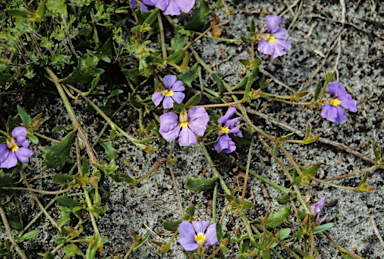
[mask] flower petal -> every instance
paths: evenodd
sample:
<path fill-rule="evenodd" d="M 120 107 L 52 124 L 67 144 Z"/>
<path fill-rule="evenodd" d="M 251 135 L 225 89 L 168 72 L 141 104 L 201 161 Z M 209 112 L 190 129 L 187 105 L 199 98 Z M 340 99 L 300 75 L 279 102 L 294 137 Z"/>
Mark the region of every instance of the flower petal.
<path fill-rule="evenodd" d="M 324 103 L 323 108 L 322 106 L 321 116 L 326 119 L 334 123 L 336 122 L 337 118 L 337 110 L 335 106 L 332 106 L 328 103 Z"/>
<path fill-rule="evenodd" d="M 179 136 L 180 128 L 181 127 L 177 126 L 175 128 L 168 131 L 163 131 L 159 130 L 159 132 L 162 136 L 167 142 L 170 142 L 177 138 Z"/>
<path fill-rule="evenodd" d="M 195 242 L 194 238 L 183 237 L 178 240 L 178 241 L 183 248 L 187 251 L 193 251 L 195 250 L 200 246 Z"/>
<path fill-rule="evenodd" d="M 160 116 L 160 132 L 167 132 L 175 128 L 178 124 L 178 117 L 175 113 L 171 112 L 169 112 Z"/>
<path fill-rule="evenodd" d="M 278 16 L 271 15 L 267 15 L 266 18 L 266 22 L 268 30 L 268 31 L 273 33 L 277 31 L 278 30 L 282 20 L 282 17 Z"/>
<path fill-rule="evenodd" d="M 239 137 L 243 137 L 242 132 L 240 130 L 240 125 L 237 126 L 233 128 L 228 131 L 228 134 L 232 134 L 231 133 L 235 135 L 233 136 Z"/>
<path fill-rule="evenodd" d="M 258 50 L 263 53 L 268 55 L 272 55 L 274 52 L 274 48 L 271 44 L 271 43 L 267 41 L 263 38 L 261 38 L 258 45 Z"/>
<path fill-rule="evenodd" d="M 333 81 L 335 82 L 331 82 L 328 84 L 329 94 L 332 96 L 340 97 L 346 94 L 347 93 L 345 88 L 343 86 L 342 87 L 338 81 Z"/>
<path fill-rule="evenodd" d="M 227 153 L 231 153 L 236 150 L 236 145 L 228 135 L 223 135 L 225 136 L 220 136 L 217 140 L 214 146 L 215 149 L 219 152 Z"/>
<path fill-rule="evenodd" d="M 8 169 L 13 167 L 17 165 L 17 161 L 16 154 L 13 152 L 9 152 L 9 154 L 7 158 L 2 162 L 1 161 L 0 168 L 4 168 Z"/>
<path fill-rule="evenodd" d="M 151 0 L 152 3 L 159 9 L 164 11 L 167 7 L 169 4 L 169 0 Z"/>
<path fill-rule="evenodd" d="M 17 143 L 18 147 L 19 146 L 25 141 L 27 133 L 28 133 L 27 129 L 23 127 L 15 127 L 12 132 L 12 137 L 16 139 Z"/>
<path fill-rule="evenodd" d="M 236 112 L 237 111 L 236 108 L 232 107 L 229 107 L 225 115 L 218 119 L 218 123 L 221 124 L 223 124 L 233 116 Z"/>
<path fill-rule="evenodd" d="M 340 98 L 338 98 L 340 102 L 340 104 L 343 108 L 347 109 L 352 112 L 357 112 L 357 109 L 356 104 L 357 106 L 357 101 L 352 99 L 351 95 L 347 93 Z"/>
<path fill-rule="evenodd" d="M 184 13 L 188 13 L 193 7 L 195 3 L 195 0 L 174 0 L 177 4 L 180 10 Z"/>
<path fill-rule="evenodd" d="M 140 3 L 140 10 L 144 12 L 148 12 L 148 8 L 144 3 Z"/>
<path fill-rule="evenodd" d="M 199 118 L 203 118 L 207 119 L 207 124 L 209 120 L 209 118 L 208 114 L 205 109 L 206 108 L 196 106 L 196 107 L 191 108 L 188 112 L 188 116 L 189 116 L 191 120 Z"/>
<path fill-rule="evenodd" d="M 182 14 L 180 12 L 180 8 L 175 1 L 176 0 L 169 0 L 169 4 L 165 10 L 164 9 L 164 14 L 167 15 L 178 15 Z"/>
<path fill-rule="evenodd" d="M 206 242 L 205 245 L 218 245 L 219 243 L 217 237 L 216 226 L 216 222 L 208 227 L 207 232 L 205 234 L 206 238 Z"/>
<path fill-rule="evenodd" d="M 8 149 L 6 144 L 0 144 L 0 163 L 7 159 L 8 156 L 10 152 Z"/>
<path fill-rule="evenodd" d="M 225 122 L 225 126 L 230 127 L 234 127 L 235 123 L 238 121 L 242 121 L 242 118 L 240 117 L 236 117 L 236 118 L 229 120 Z"/>
<path fill-rule="evenodd" d="M 176 81 L 172 86 L 170 89 L 171 90 L 174 92 L 181 92 L 185 90 L 185 87 L 184 87 L 182 82 L 180 81 Z"/>
<path fill-rule="evenodd" d="M 192 224 L 196 233 L 198 234 L 199 233 L 203 233 L 203 235 L 208 226 L 209 222 L 207 221 L 193 221 Z"/>
<path fill-rule="evenodd" d="M 15 151 L 16 155 L 20 162 L 21 161 L 23 163 L 28 163 L 29 161 L 29 157 L 33 155 L 33 151 L 27 148 L 22 147 L 20 148 L 19 148 Z"/>
<path fill-rule="evenodd" d="M 178 231 L 183 237 L 190 238 L 194 239 L 196 235 L 193 225 L 189 222 L 185 220 L 181 223 L 179 224 Z"/>
<path fill-rule="evenodd" d="M 326 218 L 327 216 L 327 214 L 322 217 L 318 217 L 317 220 L 320 225 Z"/>
<path fill-rule="evenodd" d="M 157 92 L 155 92 L 152 96 L 152 101 L 154 102 L 155 106 L 158 106 L 160 104 L 164 97 L 162 94 L 163 93 Z"/>
<path fill-rule="evenodd" d="M 140 0 L 145 4 L 151 6 L 155 5 L 154 4 L 151 0 Z"/>
<path fill-rule="evenodd" d="M 345 114 L 345 110 L 342 108 L 338 106 L 336 108 L 337 114 L 337 118 L 335 122 L 334 123 L 334 124 L 343 123 L 347 122 L 348 119 L 346 115 Z"/>
<path fill-rule="evenodd" d="M 174 75 L 166 75 L 165 77 L 164 75 L 163 81 L 164 85 L 169 89 L 171 88 L 176 81 L 177 77 Z"/>
<path fill-rule="evenodd" d="M 173 107 L 174 100 L 169 96 L 165 96 L 163 103 L 163 108 L 165 109 L 169 109 Z"/>
<path fill-rule="evenodd" d="M 173 100 L 180 104 L 184 100 L 185 96 L 185 94 L 181 92 L 174 92 L 172 96 Z"/>
<path fill-rule="evenodd" d="M 205 132 L 207 125 L 208 122 L 207 122 L 206 118 L 198 118 L 193 120 L 188 123 L 188 126 L 192 132 L 199 136 L 203 136 Z"/>
<path fill-rule="evenodd" d="M 197 143 L 197 139 L 195 135 L 188 127 L 183 127 L 181 131 L 179 137 L 179 145 L 182 146 L 187 146 L 192 145 Z"/>

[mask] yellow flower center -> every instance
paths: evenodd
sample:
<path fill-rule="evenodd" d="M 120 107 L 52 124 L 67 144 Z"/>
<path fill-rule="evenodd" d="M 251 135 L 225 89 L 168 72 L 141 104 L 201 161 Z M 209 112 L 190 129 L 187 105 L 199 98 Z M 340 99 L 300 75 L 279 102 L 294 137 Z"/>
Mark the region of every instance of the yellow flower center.
<path fill-rule="evenodd" d="M 275 41 L 275 37 L 268 37 L 270 38 L 266 40 L 269 42 L 274 42 Z"/>
<path fill-rule="evenodd" d="M 188 124 L 187 120 L 188 122 L 188 115 L 186 111 L 183 111 L 180 113 L 179 120 L 181 124 L 180 126 L 183 127 L 181 128 L 187 127 Z"/>
<path fill-rule="evenodd" d="M 261 34 L 261 38 L 263 38 L 267 41 L 270 42 L 274 42 L 276 40 L 275 37 L 272 37 L 271 34 L 267 33 L 263 34 Z"/>
<path fill-rule="evenodd" d="M 9 138 L 7 141 L 7 145 L 9 149 L 11 149 L 12 152 L 14 152 L 19 149 L 19 148 L 15 142 L 15 139 L 13 138 Z"/>
<path fill-rule="evenodd" d="M 338 106 L 340 103 L 340 101 L 336 99 L 335 99 L 331 101 L 330 104 L 330 105 L 334 106 Z"/>
<path fill-rule="evenodd" d="M 228 134 L 229 128 L 227 127 L 223 127 L 219 126 L 219 133 L 218 131 L 219 135 Z"/>
<path fill-rule="evenodd" d="M 173 91 L 169 90 L 165 90 L 163 91 L 162 92 L 163 96 L 172 96 L 173 95 Z"/>
<path fill-rule="evenodd" d="M 201 246 L 205 244 L 206 237 L 205 236 L 203 233 L 199 233 L 195 236 L 195 240 L 197 244 Z"/>

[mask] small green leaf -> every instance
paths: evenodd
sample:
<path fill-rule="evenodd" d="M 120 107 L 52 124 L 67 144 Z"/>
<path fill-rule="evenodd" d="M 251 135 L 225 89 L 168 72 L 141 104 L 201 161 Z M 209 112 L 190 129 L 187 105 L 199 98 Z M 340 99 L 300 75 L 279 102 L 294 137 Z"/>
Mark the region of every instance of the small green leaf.
<path fill-rule="evenodd" d="M 175 232 L 178 228 L 182 221 L 165 221 L 163 224 L 164 229 L 168 230 L 169 231 Z"/>
<path fill-rule="evenodd" d="M 290 194 L 288 193 L 284 194 L 283 196 L 279 197 L 277 197 L 275 198 L 279 204 L 285 204 L 289 202 L 290 198 Z"/>
<path fill-rule="evenodd" d="M 298 238 L 306 234 L 304 233 L 300 230 L 297 231 L 291 236 L 296 238 L 297 237 Z"/>
<path fill-rule="evenodd" d="M 30 13 L 25 11 L 19 10 L 6 10 L 6 14 L 10 15 L 11 16 L 26 17 L 27 17 L 31 14 Z"/>
<path fill-rule="evenodd" d="M 189 22 L 184 26 L 186 30 L 196 29 L 200 28 L 203 23 L 207 21 L 206 16 L 210 13 L 211 9 L 209 7 L 208 1 L 206 0 L 201 0 L 199 6 L 195 12 L 193 14 L 191 19 L 189 19 Z"/>
<path fill-rule="evenodd" d="M 221 225 L 218 223 L 216 225 L 216 230 L 217 238 L 219 242 L 220 244 L 222 240 L 224 235 L 222 229 Z"/>
<path fill-rule="evenodd" d="M 281 208 L 280 210 L 276 212 L 272 212 L 269 216 L 267 220 L 267 225 L 266 223 L 267 228 L 277 227 L 281 225 L 286 221 L 288 220 L 287 216 L 291 215 L 291 212 L 289 207 L 283 207 L 285 208 Z M 252 223 L 261 224 L 261 222 L 260 220 L 264 220 L 264 218 L 262 218 L 259 220 L 257 219 L 252 222 Z"/>
<path fill-rule="evenodd" d="M 180 63 L 183 59 L 185 55 L 185 54 L 184 50 L 180 49 L 182 50 L 177 51 L 168 57 L 166 61 L 167 63 L 174 66 Z"/>
<path fill-rule="evenodd" d="M 176 102 L 174 102 L 173 110 L 177 113 L 179 113 L 184 109 L 183 106 L 184 108 L 183 104 L 180 104 Z"/>
<path fill-rule="evenodd" d="M 303 178 L 302 176 L 299 176 L 297 177 L 293 180 L 292 185 L 299 185 L 301 182 Z"/>
<path fill-rule="evenodd" d="M 119 151 L 114 148 L 112 142 L 108 141 L 104 142 L 99 142 L 103 147 L 105 150 L 105 154 L 109 156 L 108 157 L 110 161 L 117 158 L 117 153 L 119 153 Z"/>
<path fill-rule="evenodd" d="M 248 80 L 248 76 L 244 76 L 246 77 L 243 77 L 239 83 L 232 89 L 233 91 L 243 88 L 246 84 Z"/>
<path fill-rule="evenodd" d="M 241 246 L 241 254 L 245 253 L 248 249 L 250 244 L 250 239 L 247 238 L 243 240 Z"/>
<path fill-rule="evenodd" d="M 187 107 L 192 107 L 197 105 L 201 101 L 202 95 L 201 93 L 197 93 L 199 94 L 195 94 L 192 98 L 191 97 L 185 105 Z"/>
<path fill-rule="evenodd" d="M 341 252 L 342 257 L 345 259 L 353 259 L 353 258 L 344 253 Z"/>
<path fill-rule="evenodd" d="M 38 10 L 37 8 L 36 13 L 40 19 L 41 21 L 42 19 L 42 17 L 43 19 L 46 13 L 46 6 L 44 1 L 42 1 L 39 5 Z"/>
<path fill-rule="evenodd" d="M 19 243 L 24 241 L 25 240 L 29 240 L 36 236 L 40 233 L 40 230 L 36 229 L 37 230 L 33 230 L 25 234 L 19 239 L 16 241 Z"/>
<path fill-rule="evenodd" d="M 60 196 L 57 200 L 58 205 L 61 206 L 66 207 L 72 210 L 75 207 L 79 205 L 78 201 L 75 199 L 77 198 L 73 199 L 69 198 L 67 194 L 63 194 L 65 195 Z"/>
<path fill-rule="evenodd" d="M 144 237 L 145 238 L 140 238 L 139 242 L 137 242 L 137 244 L 133 247 L 133 251 L 137 250 L 143 243 L 144 245 L 144 243 L 147 239 L 149 235 L 149 232 L 147 232 Z"/>
<path fill-rule="evenodd" d="M 55 258 L 54 254 L 53 254 L 49 252 L 45 254 L 44 259 L 54 259 Z"/>
<path fill-rule="evenodd" d="M 63 126 L 59 125 L 57 126 L 56 126 L 51 130 L 53 131 L 62 130 L 66 130 L 68 129 Z"/>
<path fill-rule="evenodd" d="M 157 10 L 153 11 L 143 23 L 143 24 L 147 24 L 150 25 L 155 21 L 156 21 L 157 18 L 160 11 L 159 9 L 155 9 Z"/>
<path fill-rule="evenodd" d="M 255 23 L 253 17 L 251 20 L 250 32 L 254 34 L 255 34 Z"/>
<path fill-rule="evenodd" d="M 58 174 L 55 174 L 52 180 L 52 182 L 62 184 L 67 184 L 65 183 L 70 182 L 74 179 L 73 176 L 61 174 L 60 173 L 56 173 Z"/>
<path fill-rule="evenodd" d="M 12 214 L 8 214 L 7 217 L 8 222 L 11 228 L 16 229 L 23 229 L 23 227 L 20 222 L 19 218 Z"/>
<path fill-rule="evenodd" d="M 215 82 L 217 83 L 220 93 L 224 93 L 226 89 L 225 90 L 225 85 L 223 81 L 216 73 L 212 73 L 211 75 Z"/>
<path fill-rule="evenodd" d="M 262 259 L 271 259 L 271 255 L 269 251 L 265 251 L 262 257 Z"/>
<path fill-rule="evenodd" d="M 0 71 L 0 82 L 6 83 L 9 82 L 9 83 L 13 81 L 13 75 L 9 74 L 1 73 Z"/>
<path fill-rule="evenodd" d="M 62 79 L 62 81 L 70 84 L 77 83 L 84 83 L 84 84 L 89 82 L 95 77 L 100 74 L 104 73 L 104 70 L 100 68 L 96 68 L 100 58 L 86 54 L 82 55 L 84 56 L 78 58 L 78 64 L 77 66 L 69 76 L 64 79 Z"/>
<path fill-rule="evenodd" d="M 112 40 L 110 36 L 105 43 L 104 42 L 103 46 L 96 50 L 95 51 L 87 50 L 88 54 L 89 54 L 92 56 L 102 60 L 106 62 L 106 63 L 110 63 L 113 56 Z"/>
<path fill-rule="evenodd" d="M 192 220 L 193 217 L 195 212 L 195 208 L 194 206 L 190 206 L 187 211 L 185 215 L 183 220 L 188 220 L 188 221 Z"/>
<path fill-rule="evenodd" d="M 247 37 L 242 36 L 239 38 L 243 41 L 242 42 L 249 44 L 251 44 L 251 39 Z"/>
<path fill-rule="evenodd" d="M 188 41 L 190 39 L 186 36 L 183 36 L 178 32 L 177 31 L 175 38 L 174 36 L 171 40 L 171 49 L 172 49 L 176 52 L 180 50 L 181 48 L 182 50 Z M 198 64 L 197 62 L 196 64 Z"/>
<path fill-rule="evenodd" d="M 134 97 L 130 92 L 128 97 L 130 105 L 136 109 L 136 110 L 140 110 L 143 106 L 143 104 L 137 101 L 135 97 L 134 99 Z"/>
<path fill-rule="evenodd" d="M 26 126 L 30 126 L 32 122 L 31 118 L 21 106 L 17 106 L 18 112 L 19 115 L 25 127 Z"/>
<path fill-rule="evenodd" d="M 8 132 L 11 136 L 11 133 L 13 130 L 18 124 L 18 119 L 16 115 L 15 117 L 9 116 L 7 122 L 7 126 Z"/>
<path fill-rule="evenodd" d="M 302 172 L 303 175 L 308 175 L 315 176 L 320 167 L 322 163 L 316 163 L 316 164 L 312 166 L 308 169 Z"/>
<path fill-rule="evenodd" d="M 314 228 L 313 230 L 313 234 L 317 234 L 327 230 L 333 227 L 334 225 L 334 223 L 329 223 L 321 225 L 320 225 Z"/>
<path fill-rule="evenodd" d="M 205 191 L 212 189 L 214 186 L 215 182 L 219 180 L 219 178 L 217 177 L 212 178 L 208 179 L 203 179 L 200 175 L 198 179 L 194 178 L 187 178 L 187 181 L 184 187 L 189 190 L 193 190 L 198 192 Z"/>
<path fill-rule="evenodd" d="M 64 244 L 68 242 L 67 238 L 63 237 L 59 237 L 55 239 L 54 242 L 59 245 L 62 244 Z"/>
<path fill-rule="evenodd" d="M 78 245 L 73 244 L 69 244 L 64 247 L 64 252 L 65 256 L 62 258 L 64 259 L 76 256 L 77 255 L 81 255 L 82 253 L 78 247 L 76 246 Z"/>
<path fill-rule="evenodd" d="M 36 144 L 40 141 L 39 140 L 36 136 L 29 132 L 28 132 L 26 136 L 28 139 L 32 141 L 32 143 Z"/>
<path fill-rule="evenodd" d="M 322 88 L 322 86 L 319 78 L 315 91 L 314 98 L 315 102 L 318 98 Z"/>
<path fill-rule="evenodd" d="M 74 141 L 75 135 L 75 131 L 71 131 L 60 143 L 55 144 L 51 147 L 47 147 L 43 148 L 44 152 L 42 156 L 44 160 L 43 161 L 44 166 L 45 164 L 45 169 L 56 168 L 56 167 L 60 170 L 62 169 L 66 162 L 70 161 L 69 158 L 71 147 Z"/>
<path fill-rule="evenodd" d="M 282 241 L 288 237 L 291 231 L 291 229 L 289 228 L 283 228 L 285 229 L 281 229 L 277 232 L 278 238 L 278 242 Z"/>

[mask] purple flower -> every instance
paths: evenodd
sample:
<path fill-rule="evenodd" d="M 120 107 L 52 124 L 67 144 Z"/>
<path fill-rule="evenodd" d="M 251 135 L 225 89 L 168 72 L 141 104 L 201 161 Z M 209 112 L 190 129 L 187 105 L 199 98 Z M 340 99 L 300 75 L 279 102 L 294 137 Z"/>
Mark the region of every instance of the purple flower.
<path fill-rule="evenodd" d="M 327 195 L 321 197 L 318 202 L 310 206 L 310 210 L 313 216 L 318 216 L 317 220 L 320 225 L 326 218 L 328 216 L 326 215 L 322 217 L 319 217 L 324 205 L 325 201 L 325 200 L 327 197 Z"/>
<path fill-rule="evenodd" d="M 291 44 L 287 41 L 291 39 L 288 34 L 286 28 L 279 28 L 282 20 L 280 16 L 269 15 L 266 17 L 266 21 L 268 32 L 260 35 L 261 39 L 258 45 L 258 50 L 263 53 L 270 55 L 274 58 L 276 58 L 287 53 L 284 50 L 288 51 L 291 47 Z"/>
<path fill-rule="evenodd" d="M 224 124 L 224 126 L 219 125 L 219 136 L 214 146 L 215 149 L 219 152 L 230 153 L 236 150 L 236 146 L 235 144 L 228 135 L 229 134 L 234 134 L 234 135 L 239 137 L 243 137 L 241 132 L 239 128 L 240 127 L 239 125 L 235 127 L 235 122 L 243 120 L 239 117 L 237 117 L 233 119 L 229 119 L 236 113 L 236 108 L 232 107 L 230 107 L 227 111 L 225 115 L 218 119 L 218 123 L 220 124 Z"/>
<path fill-rule="evenodd" d="M 33 154 L 32 150 L 28 149 L 29 143 L 26 139 L 26 136 L 28 132 L 26 128 L 22 127 L 15 127 L 12 132 L 12 137 L 8 138 L 7 144 L 0 144 L 0 168 L 5 168 L 9 169 L 17 165 L 17 160 L 23 163 L 28 163 L 29 157 Z"/>
<path fill-rule="evenodd" d="M 199 136 L 203 136 L 206 129 L 207 124 L 209 121 L 209 117 L 207 113 L 203 107 L 193 107 L 188 111 L 188 115 L 185 110 L 180 113 L 179 118 L 175 113 L 171 112 L 166 113 L 160 116 L 160 129 L 159 131 L 163 138 L 168 142 L 170 142 L 175 139 L 180 135 L 179 140 L 179 146 L 186 146 L 196 144 L 197 140 L 195 134 Z"/>
<path fill-rule="evenodd" d="M 195 3 L 195 0 L 150 0 L 157 8 L 163 10 L 165 15 L 180 15 L 181 11 L 184 13 L 188 13 L 191 10 Z"/>
<path fill-rule="evenodd" d="M 329 98 L 324 99 L 324 104 L 322 108 L 321 115 L 324 118 L 334 123 L 335 124 L 347 122 L 347 117 L 344 109 L 347 109 L 352 112 L 358 112 L 356 107 L 357 101 L 352 99 L 351 95 L 347 93 L 345 88 L 337 81 L 333 82 L 330 82 L 328 85 L 330 96 Z M 342 107 L 338 106 L 341 105 Z"/>
<path fill-rule="evenodd" d="M 139 5 L 140 3 L 140 10 L 144 12 L 148 12 L 148 8 L 147 5 L 152 6 L 154 5 L 151 0 L 141 0 L 141 2 L 138 2 L 138 0 L 130 0 L 131 5 L 134 10 L 138 4 Z"/>
<path fill-rule="evenodd" d="M 179 239 L 180 245 L 187 251 L 193 251 L 203 246 L 212 245 L 218 245 L 219 243 L 217 238 L 216 229 L 216 222 L 208 227 L 209 221 L 194 221 L 191 223 L 185 220 L 178 226 L 178 231 L 183 237 Z"/>
<path fill-rule="evenodd" d="M 175 101 L 180 104 L 183 100 L 185 98 L 185 94 L 181 92 L 185 90 L 185 88 L 181 81 L 176 81 L 176 76 L 172 75 L 166 75 L 163 79 L 164 84 L 167 88 L 166 90 L 158 91 L 160 92 L 155 92 L 152 96 L 152 100 L 157 107 L 164 98 L 163 107 L 163 108 L 168 109 L 173 107 L 173 105 L 174 101 Z"/>

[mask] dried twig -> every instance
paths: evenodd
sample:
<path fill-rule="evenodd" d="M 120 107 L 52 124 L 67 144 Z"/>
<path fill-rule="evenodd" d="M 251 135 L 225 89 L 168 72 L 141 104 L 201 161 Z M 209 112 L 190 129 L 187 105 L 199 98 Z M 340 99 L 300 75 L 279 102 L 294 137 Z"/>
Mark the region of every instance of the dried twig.
<path fill-rule="evenodd" d="M 379 240 L 384 250 L 384 243 L 383 239 L 380 234 L 378 230 L 374 220 L 375 216 L 364 215 L 360 214 L 361 216 L 365 217 L 370 218 L 371 224 L 377 237 Z"/>
<path fill-rule="evenodd" d="M 265 75 L 269 77 L 276 83 L 284 87 L 293 93 L 297 93 L 294 90 L 287 85 L 283 83 L 277 79 L 272 75 L 268 72 L 263 69 L 260 68 L 259 71 Z"/>

